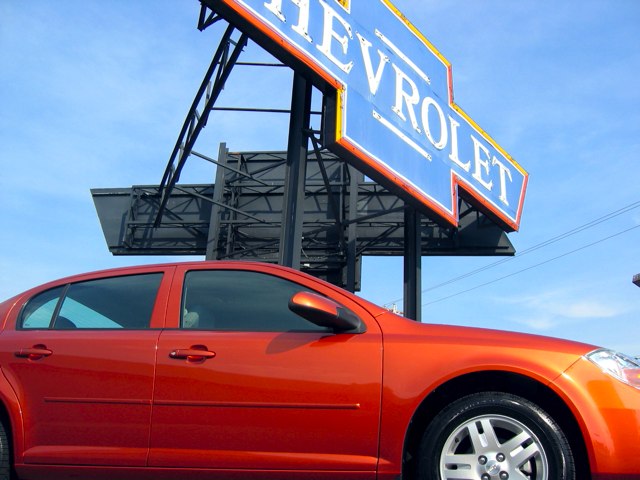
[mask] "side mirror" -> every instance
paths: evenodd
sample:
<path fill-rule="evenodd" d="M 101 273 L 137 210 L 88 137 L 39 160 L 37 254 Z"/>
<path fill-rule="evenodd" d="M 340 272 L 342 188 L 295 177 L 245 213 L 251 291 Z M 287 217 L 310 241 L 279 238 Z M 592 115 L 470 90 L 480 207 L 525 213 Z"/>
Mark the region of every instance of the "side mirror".
<path fill-rule="evenodd" d="M 310 292 L 301 291 L 293 295 L 289 301 L 289 309 L 293 312 L 316 325 L 332 329 L 336 333 L 363 333 L 366 329 L 364 324 L 358 316 L 353 312 L 330 299 Z"/>

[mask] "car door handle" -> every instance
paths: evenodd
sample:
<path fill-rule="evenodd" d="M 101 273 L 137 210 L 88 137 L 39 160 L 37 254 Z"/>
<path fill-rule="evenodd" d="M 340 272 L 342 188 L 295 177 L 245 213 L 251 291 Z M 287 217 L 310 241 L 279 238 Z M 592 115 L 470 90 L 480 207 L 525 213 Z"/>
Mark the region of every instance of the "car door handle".
<path fill-rule="evenodd" d="M 15 352 L 15 356 L 21 358 L 27 358 L 31 360 L 37 360 L 52 355 L 53 351 L 47 348 L 43 345 L 36 345 L 32 347 L 20 349 L 19 351 Z"/>
<path fill-rule="evenodd" d="M 170 352 L 169 357 L 175 359 L 185 359 L 193 361 L 210 359 L 215 357 L 217 353 L 208 350 L 195 348 L 191 348 L 187 349 L 177 349 Z"/>

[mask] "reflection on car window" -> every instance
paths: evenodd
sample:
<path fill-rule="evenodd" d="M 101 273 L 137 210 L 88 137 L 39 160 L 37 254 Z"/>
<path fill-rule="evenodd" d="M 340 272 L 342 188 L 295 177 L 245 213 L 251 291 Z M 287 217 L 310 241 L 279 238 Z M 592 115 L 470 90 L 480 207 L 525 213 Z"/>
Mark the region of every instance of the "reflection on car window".
<path fill-rule="evenodd" d="M 163 274 L 150 274 L 108 278 L 73 284 L 69 286 L 59 313 L 54 323 L 53 329 L 85 328 L 108 329 L 141 329 L 148 328 L 158 288 Z"/>
<path fill-rule="evenodd" d="M 291 312 L 288 307 L 289 299 L 296 293 L 307 289 L 295 283 L 273 276 L 256 272 L 229 270 L 213 270 L 209 271 L 191 271 L 186 274 L 183 297 L 182 328 L 191 328 L 226 331 L 316 331 L 324 332 L 329 330 L 311 323 Z"/>
<path fill-rule="evenodd" d="M 49 328 L 57 305 L 60 297 L 65 287 L 58 287 L 39 294 L 32 298 L 23 309 L 21 315 L 20 324 L 22 328 L 38 329 Z"/>
<path fill-rule="evenodd" d="M 51 328 L 59 330 L 74 329 L 144 329 L 149 327 L 156 296 L 162 277 L 161 273 L 106 278 L 71 284 L 64 290 L 64 286 L 43 293 L 30 300 L 23 310 L 21 321 L 21 328 Z M 61 295 L 63 296 L 59 311 L 55 313 Z"/>

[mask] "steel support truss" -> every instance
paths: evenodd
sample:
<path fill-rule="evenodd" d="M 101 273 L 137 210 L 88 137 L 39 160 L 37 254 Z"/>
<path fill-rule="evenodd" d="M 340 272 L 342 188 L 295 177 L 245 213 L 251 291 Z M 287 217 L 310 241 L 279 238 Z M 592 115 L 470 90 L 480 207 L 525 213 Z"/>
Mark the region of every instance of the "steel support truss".
<path fill-rule="evenodd" d="M 110 251 L 116 255 L 205 255 L 207 259 L 257 260 L 278 263 L 280 250 L 287 152 L 231 152 L 222 143 L 216 160 L 196 152 L 192 154 L 218 165 L 214 184 L 176 185 L 165 207 L 160 225 L 155 223 L 162 200 L 160 186 L 136 186 L 129 188 L 93 189 L 92 193 Z M 383 256 L 404 256 L 406 251 L 404 202 L 379 185 L 368 181 L 362 174 L 328 151 L 313 149 L 308 155 L 307 162 L 301 242 L 301 269 L 354 291 L 359 288 L 359 266 L 362 255 Z M 443 227 L 425 217 L 420 218 L 418 231 L 422 255 L 510 255 L 515 253 L 505 233 L 480 213 L 462 200 L 460 207 L 462 224 L 456 229 Z"/>

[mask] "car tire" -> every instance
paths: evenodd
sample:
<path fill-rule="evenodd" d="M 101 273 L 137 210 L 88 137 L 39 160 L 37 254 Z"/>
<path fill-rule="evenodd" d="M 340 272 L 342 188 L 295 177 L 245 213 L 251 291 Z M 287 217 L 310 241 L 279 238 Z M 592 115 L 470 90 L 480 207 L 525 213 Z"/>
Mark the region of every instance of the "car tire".
<path fill-rule="evenodd" d="M 10 448 L 8 436 L 4 424 L 0 421 L 0 480 L 11 480 L 11 461 Z"/>
<path fill-rule="evenodd" d="M 418 467 L 420 480 L 450 480 L 457 479 L 502 480 L 526 478 L 530 480 L 575 480 L 575 466 L 570 446 L 560 427 L 547 413 L 534 403 L 515 395 L 497 392 L 484 392 L 467 396 L 453 402 L 437 414 L 424 433 L 421 444 Z"/>

